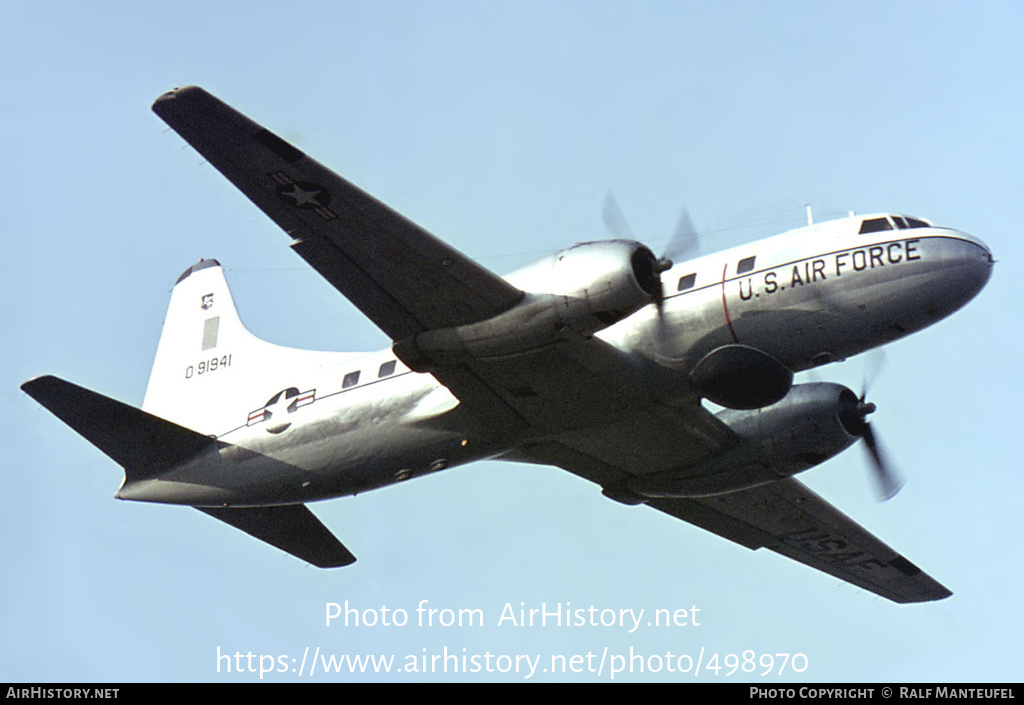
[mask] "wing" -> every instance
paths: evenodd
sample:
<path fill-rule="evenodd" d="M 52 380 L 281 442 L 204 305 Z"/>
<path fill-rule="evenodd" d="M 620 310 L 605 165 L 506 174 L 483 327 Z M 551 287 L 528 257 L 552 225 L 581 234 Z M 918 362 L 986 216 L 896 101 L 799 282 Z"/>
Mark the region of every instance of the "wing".
<path fill-rule="evenodd" d="M 513 307 L 524 293 L 469 259 L 203 89 L 192 86 L 169 91 L 154 102 L 153 110 L 295 240 L 291 247 L 395 341 L 421 332 L 484 320 Z M 462 401 L 505 431 L 513 426 L 551 432 L 623 412 L 623 406 L 645 397 L 657 375 L 648 364 L 643 375 L 620 353 L 597 339 L 525 356 L 513 362 L 473 363 L 430 371 Z M 617 371 L 633 380 L 628 387 L 607 371 Z"/>
<path fill-rule="evenodd" d="M 890 547 L 878 539 L 798 481 L 792 478 L 764 486 L 712 498 L 655 500 L 649 503 L 654 508 L 697 525 L 752 549 L 764 547 L 899 603 L 934 601 L 951 596 L 951 592 Z"/>
<path fill-rule="evenodd" d="M 766 548 L 898 603 L 910 603 L 940 600 L 953 594 L 908 560 L 798 481 L 792 478 L 751 489 L 700 499 L 653 499 L 646 502 L 650 507 L 698 526 L 750 549 Z M 559 442 L 550 442 L 527 449 L 534 461 L 557 465 L 603 486 L 613 486 L 631 474 L 621 468 L 624 463 L 613 463 L 586 450 Z M 636 447 L 632 441 L 624 440 L 617 454 L 622 457 Z"/>
<path fill-rule="evenodd" d="M 695 464 L 727 450 L 737 439 L 733 432 L 686 393 L 685 382 L 677 379 L 676 373 L 592 341 L 585 344 L 500 362 L 471 362 L 470 369 L 478 378 L 492 382 L 496 397 L 523 418 L 547 432 L 507 459 L 556 465 L 601 486 L 609 497 L 631 501 L 614 490 L 630 478 Z M 797 480 L 789 479 L 746 490 L 700 499 L 651 499 L 646 505 L 752 549 L 766 548 L 899 603 L 940 600 L 951 592 Z"/>
<path fill-rule="evenodd" d="M 201 88 L 188 86 L 158 97 L 152 109 L 296 241 L 291 247 L 395 341 L 426 330 L 465 324 L 489 318 L 510 308 L 522 298 L 522 292 L 441 241 Z"/>

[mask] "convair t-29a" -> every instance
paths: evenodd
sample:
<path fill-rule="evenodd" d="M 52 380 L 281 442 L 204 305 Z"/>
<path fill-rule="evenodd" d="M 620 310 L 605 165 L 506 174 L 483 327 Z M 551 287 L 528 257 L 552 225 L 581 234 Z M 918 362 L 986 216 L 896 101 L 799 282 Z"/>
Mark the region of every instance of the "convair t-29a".
<path fill-rule="evenodd" d="M 968 234 L 902 215 L 857 216 L 816 224 L 723 252 L 672 263 L 634 240 L 583 242 L 504 278 L 491 273 L 199 87 L 186 87 L 162 95 L 154 111 L 286 232 L 295 251 L 392 338 L 392 348 L 371 354 L 313 352 L 282 347 L 259 340 L 242 327 L 218 261 L 206 259 L 186 269 L 175 285 L 141 411 L 50 375 L 29 381 L 21 388 L 125 468 L 117 498 L 191 506 L 319 567 L 345 566 L 356 559 L 304 505 L 373 489 L 484 458 L 559 466 L 593 483 L 610 499 L 675 516 L 752 549 L 765 547 L 899 603 L 938 600 L 952 593 L 794 478 L 863 439 L 887 494 L 897 489 L 866 419 L 875 406 L 845 386 L 829 383 L 793 384 L 793 373 L 850 357 L 920 330 L 959 309 L 986 285 L 994 262 L 986 245 Z"/>

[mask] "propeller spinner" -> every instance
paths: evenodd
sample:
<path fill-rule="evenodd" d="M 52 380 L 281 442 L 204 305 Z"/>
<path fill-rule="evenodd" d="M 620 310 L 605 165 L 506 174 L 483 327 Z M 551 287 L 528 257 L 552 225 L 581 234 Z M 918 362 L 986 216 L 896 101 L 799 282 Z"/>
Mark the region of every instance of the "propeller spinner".
<path fill-rule="evenodd" d="M 673 267 L 674 263 L 695 256 L 699 250 L 699 237 L 687 209 L 683 207 L 673 233 L 663 254 L 655 263 L 655 271 L 659 276 Z M 636 239 L 612 191 L 608 190 L 602 209 L 602 218 L 607 231 L 616 238 L 631 240 Z M 659 293 L 654 302 L 658 314 L 655 335 L 659 347 L 666 348 L 669 332 L 664 313 L 665 290 L 662 283 Z"/>

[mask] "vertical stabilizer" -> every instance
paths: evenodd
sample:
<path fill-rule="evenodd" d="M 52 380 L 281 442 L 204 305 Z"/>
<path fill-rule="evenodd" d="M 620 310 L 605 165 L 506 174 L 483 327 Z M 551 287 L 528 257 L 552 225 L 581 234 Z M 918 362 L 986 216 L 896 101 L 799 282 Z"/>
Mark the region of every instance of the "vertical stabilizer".
<path fill-rule="evenodd" d="M 245 328 L 239 317 L 220 264 L 208 258 L 192 266 L 180 276 L 173 290 L 143 405 L 145 411 L 203 433 L 216 436 L 246 424 L 247 411 L 259 407 L 276 391 L 309 380 L 320 368 L 352 356 L 348 354 L 316 352 L 283 347 L 259 339 Z"/>

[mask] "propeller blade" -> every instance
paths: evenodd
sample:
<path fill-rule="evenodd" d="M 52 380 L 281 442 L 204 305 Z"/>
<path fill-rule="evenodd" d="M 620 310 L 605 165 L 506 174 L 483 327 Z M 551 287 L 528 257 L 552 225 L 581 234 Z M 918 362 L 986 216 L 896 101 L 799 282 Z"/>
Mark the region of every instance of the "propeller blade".
<path fill-rule="evenodd" d="M 699 236 L 687 209 L 683 207 L 674 232 L 662 257 L 657 261 L 656 270 L 660 278 L 662 274 L 672 268 L 674 262 L 695 256 L 699 249 Z M 605 227 L 612 236 L 619 239 L 636 240 L 632 230 L 613 193 L 609 188 L 602 209 L 602 217 Z M 658 351 L 668 351 L 671 331 L 666 319 L 665 304 L 666 292 L 663 288 L 655 299 L 656 317 L 654 336 Z"/>
<path fill-rule="evenodd" d="M 636 239 L 633 234 L 624 215 L 621 210 L 611 190 L 609 190 L 604 202 L 602 215 L 604 224 L 608 231 L 615 237 L 621 239 L 632 240 Z"/>
<path fill-rule="evenodd" d="M 868 393 L 870 388 L 874 383 L 881 373 L 886 361 L 884 350 L 877 348 L 866 355 L 864 367 L 864 377 L 862 385 L 862 393 L 860 397 L 861 402 L 863 402 Z"/>
<path fill-rule="evenodd" d="M 895 496 L 905 483 L 884 452 L 872 427 L 867 421 L 867 416 L 876 411 L 876 405 L 865 401 L 866 387 L 859 399 L 854 400 L 851 395 L 842 403 L 841 417 L 842 423 L 849 433 L 862 439 L 878 489 L 879 501 L 885 501 Z"/>
<path fill-rule="evenodd" d="M 699 253 L 700 245 L 699 235 L 687 209 L 684 207 L 681 212 L 675 228 L 667 246 L 663 257 L 671 261 L 680 262 L 694 257 Z"/>
<path fill-rule="evenodd" d="M 898 493 L 905 483 L 896 471 L 881 448 L 870 424 L 865 423 L 863 428 L 862 435 L 877 482 L 880 502 L 890 499 Z"/>

